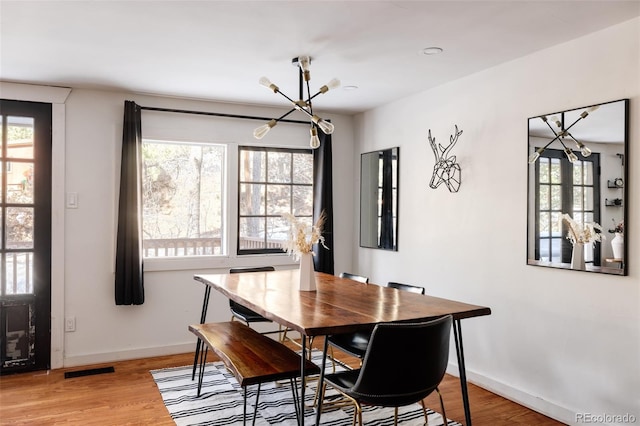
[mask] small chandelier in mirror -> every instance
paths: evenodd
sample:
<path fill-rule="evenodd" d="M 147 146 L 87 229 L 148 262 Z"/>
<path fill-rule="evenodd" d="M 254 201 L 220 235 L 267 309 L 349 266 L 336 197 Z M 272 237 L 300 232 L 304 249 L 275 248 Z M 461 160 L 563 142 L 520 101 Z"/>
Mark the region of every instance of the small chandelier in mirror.
<path fill-rule="evenodd" d="M 313 113 L 312 100 L 316 97 L 340 86 L 340 81 L 335 78 L 321 88 L 312 96 L 309 83 L 310 79 L 310 68 L 311 58 L 308 56 L 300 56 L 292 59 L 292 64 L 299 68 L 299 88 L 300 86 L 299 98 L 297 101 L 282 93 L 277 85 L 273 83 L 266 77 L 261 77 L 259 83 L 270 90 L 281 95 L 289 101 L 293 108 L 286 113 L 279 117 L 271 120 L 267 123 L 255 129 L 253 134 L 256 139 L 261 139 L 281 120 L 293 112 L 297 110 L 302 112 L 308 116 L 310 120 L 310 145 L 314 150 L 320 146 L 320 141 L 318 137 L 317 128 L 326 134 L 331 134 L 334 130 L 334 125 Z M 306 88 L 306 97 L 304 95 Z"/>
<path fill-rule="evenodd" d="M 553 133 L 555 137 L 544 146 L 539 148 L 530 155 L 528 161 L 531 164 L 535 163 L 543 152 L 555 141 L 559 141 L 568 160 L 572 163 L 578 162 L 578 158 L 572 150 L 565 143 L 565 138 L 569 138 L 573 140 L 583 156 L 586 157 L 590 156 L 592 152 L 585 144 L 577 140 L 569 131 L 576 123 L 585 118 L 592 112 L 596 110 L 600 106 L 593 106 L 582 112 L 572 124 L 565 128 L 564 125 L 564 120 L 554 116 L 548 118 L 544 115 L 539 117 L 550 129 Z M 558 129 L 557 131 L 549 121 L 553 122 Z"/>

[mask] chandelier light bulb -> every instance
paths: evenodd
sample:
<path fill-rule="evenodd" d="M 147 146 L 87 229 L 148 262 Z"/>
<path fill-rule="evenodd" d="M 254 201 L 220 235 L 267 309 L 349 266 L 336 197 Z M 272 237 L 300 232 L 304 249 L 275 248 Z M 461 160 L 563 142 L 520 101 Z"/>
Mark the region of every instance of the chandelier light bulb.
<path fill-rule="evenodd" d="M 334 129 L 334 125 L 333 124 L 326 121 L 315 115 L 312 116 L 312 121 L 318 125 L 323 132 L 324 133 L 328 135 L 333 133 Z"/>
<path fill-rule="evenodd" d="M 535 163 L 540 156 L 540 155 L 544 150 L 546 148 L 542 147 L 540 148 L 539 148 L 535 151 L 529 156 L 528 163 L 531 164 Z"/>
<path fill-rule="evenodd" d="M 259 79 L 259 84 L 271 90 L 275 93 L 278 93 L 279 89 L 278 86 L 271 82 L 267 77 L 264 76 Z"/>
<path fill-rule="evenodd" d="M 309 56 L 301 56 L 299 57 L 298 58 L 298 63 L 300 68 L 303 72 L 305 82 L 310 80 L 310 64 L 311 60 Z"/>
<path fill-rule="evenodd" d="M 549 121 L 550 120 L 555 123 L 555 124 L 558 128 L 562 128 L 562 124 L 560 120 L 557 116 L 551 116 L 553 117 L 549 117 Z"/>
<path fill-rule="evenodd" d="M 275 119 L 272 119 L 267 123 L 259 127 L 254 130 L 253 134 L 256 139 L 262 139 L 277 123 Z"/>
<path fill-rule="evenodd" d="M 336 88 L 340 87 L 341 83 L 339 79 L 335 78 L 331 79 L 326 85 L 322 86 L 319 90 L 323 94 L 330 90 L 336 89 Z"/>
<path fill-rule="evenodd" d="M 585 157 L 591 156 L 592 152 L 588 147 L 583 144 L 582 145 L 580 148 L 581 150 L 581 154 Z"/>
<path fill-rule="evenodd" d="M 320 142 L 316 128 L 312 126 L 310 129 L 310 136 L 311 134 L 310 142 L 310 146 L 312 149 L 316 149 L 320 147 Z"/>
<path fill-rule="evenodd" d="M 571 163 L 576 163 L 578 160 L 577 156 L 575 155 L 571 149 L 567 147 L 564 151 L 568 159 Z"/>

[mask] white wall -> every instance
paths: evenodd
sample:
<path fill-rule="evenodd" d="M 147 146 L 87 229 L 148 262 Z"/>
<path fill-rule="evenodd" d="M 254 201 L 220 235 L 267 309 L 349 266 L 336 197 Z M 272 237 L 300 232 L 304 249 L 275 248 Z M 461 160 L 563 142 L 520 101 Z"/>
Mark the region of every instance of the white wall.
<path fill-rule="evenodd" d="M 629 232 L 625 237 L 630 250 L 629 276 L 625 277 L 526 266 L 527 156 L 527 118 L 545 113 L 630 97 L 630 192 L 635 195 L 640 175 L 640 69 L 640 19 L 636 19 L 609 29 L 560 45 L 410 97 L 357 116 L 356 132 L 360 153 L 400 145 L 399 252 L 356 248 L 356 273 L 368 275 L 375 284 L 392 280 L 424 285 L 430 294 L 492 307 L 492 316 L 463 321 L 466 365 L 471 380 L 568 423 L 576 424 L 575 413 L 612 414 L 632 413 L 640 422 L 640 287 L 638 259 L 640 228 L 640 198 L 629 197 Z M 428 187 L 434 160 L 427 138 L 429 128 L 438 142 L 447 144 L 456 124 L 464 131 L 453 151 L 462 167 L 462 184 L 459 193 L 450 193 L 443 187 L 435 190 Z"/>
<path fill-rule="evenodd" d="M 279 116 L 282 112 L 267 109 L 229 104 L 219 104 L 109 92 L 73 89 L 66 103 L 66 146 L 65 191 L 78 193 L 79 208 L 66 210 L 64 303 L 64 316 L 76 317 L 76 332 L 64 333 L 64 365 L 68 366 L 161 354 L 193 351 L 196 342 L 186 326 L 199 320 L 204 287 L 193 280 L 193 274 L 199 272 L 214 272 L 216 268 L 257 264 L 292 264 L 292 258 L 282 255 L 265 259 L 259 256 L 238 258 L 234 255 L 204 262 L 179 262 L 171 266 L 150 262 L 145 263 L 145 303 L 140 306 L 116 306 L 114 302 L 114 261 L 120 157 L 124 100 L 133 100 L 143 106 L 264 116 Z M 143 111 L 143 135 L 158 137 L 173 131 L 179 126 L 179 132 L 170 136 L 184 139 L 201 138 L 214 142 L 256 144 L 251 131 L 262 123 L 255 121 L 149 112 Z M 355 173 L 350 160 L 355 155 L 351 117 L 327 115 L 337 127 L 333 137 L 334 196 L 335 217 L 350 217 L 354 208 L 350 186 L 341 183 L 354 181 Z M 260 142 L 280 146 L 308 147 L 308 127 L 279 124 Z M 335 226 L 335 247 L 331 247 L 334 253 L 337 271 L 350 267 L 353 253 L 349 244 L 354 238 L 351 224 L 337 219 Z M 208 320 L 228 320 L 230 316 L 227 299 L 213 291 Z"/>

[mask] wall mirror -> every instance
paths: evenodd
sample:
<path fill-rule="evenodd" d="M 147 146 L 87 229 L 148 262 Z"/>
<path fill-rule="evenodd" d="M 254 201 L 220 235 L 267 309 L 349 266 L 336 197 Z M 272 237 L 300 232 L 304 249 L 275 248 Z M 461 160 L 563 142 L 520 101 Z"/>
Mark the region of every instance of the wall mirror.
<path fill-rule="evenodd" d="M 627 217 L 628 171 L 627 156 L 629 99 L 611 102 L 536 116 L 528 119 L 528 216 L 527 263 L 533 265 L 620 275 L 627 275 L 627 244 L 623 243 Z M 567 236 L 579 236 L 572 240 Z"/>
<path fill-rule="evenodd" d="M 397 219 L 398 205 L 398 187 L 399 147 L 365 153 L 361 155 L 360 196 L 360 247 L 398 251 L 397 239 L 398 223 Z"/>

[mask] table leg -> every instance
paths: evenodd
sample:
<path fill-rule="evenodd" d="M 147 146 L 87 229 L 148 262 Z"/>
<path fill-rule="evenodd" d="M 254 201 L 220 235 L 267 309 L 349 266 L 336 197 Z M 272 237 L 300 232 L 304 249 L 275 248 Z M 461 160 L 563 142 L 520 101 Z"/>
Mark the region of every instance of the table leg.
<path fill-rule="evenodd" d="M 305 380 L 306 356 L 306 344 L 307 338 L 305 335 L 301 335 L 301 377 L 300 384 L 301 382 L 300 401 L 300 410 L 299 425 L 304 426 L 305 410 L 305 389 L 306 385 Z"/>
<path fill-rule="evenodd" d="M 211 290 L 211 286 L 205 285 L 205 291 L 200 321 L 200 324 L 204 324 L 206 320 L 206 317 L 208 306 Z M 192 380 L 194 380 L 198 358 L 202 345 L 202 341 L 198 338 L 196 346 L 196 351 L 195 351 L 193 368 L 192 373 Z"/>
<path fill-rule="evenodd" d="M 323 399 L 324 397 L 324 379 L 326 363 L 326 359 L 328 348 L 328 336 L 325 336 L 324 342 L 322 362 L 320 372 L 320 376 L 318 380 L 318 400 L 315 425 L 319 426 L 321 416 Z"/>
<path fill-rule="evenodd" d="M 460 319 L 455 319 L 453 325 L 454 337 L 459 368 L 459 376 L 463 401 L 465 416 L 465 420 L 466 426 L 471 426 L 472 424 L 469 401 L 466 377 L 466 371 L 464 358 L 464 354 L 461 325 Z"/>

